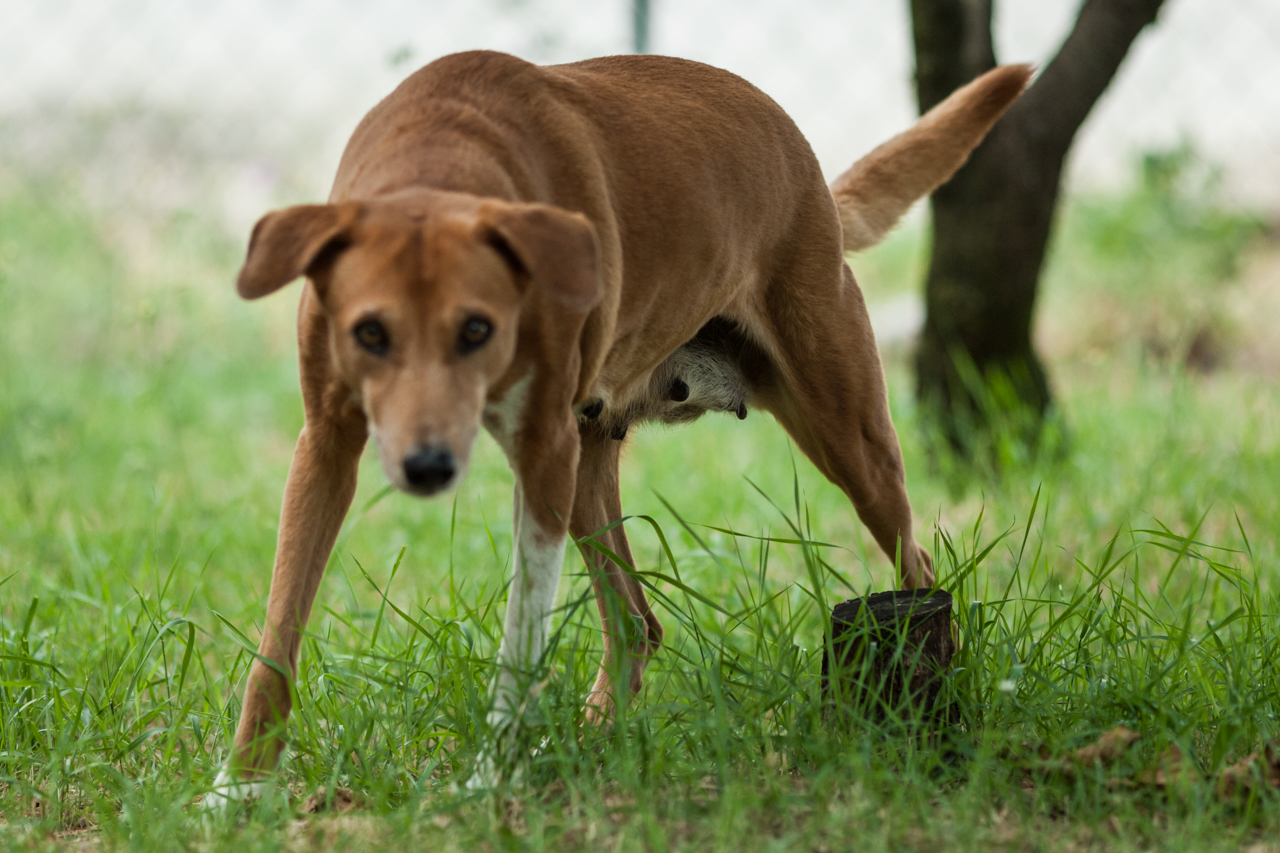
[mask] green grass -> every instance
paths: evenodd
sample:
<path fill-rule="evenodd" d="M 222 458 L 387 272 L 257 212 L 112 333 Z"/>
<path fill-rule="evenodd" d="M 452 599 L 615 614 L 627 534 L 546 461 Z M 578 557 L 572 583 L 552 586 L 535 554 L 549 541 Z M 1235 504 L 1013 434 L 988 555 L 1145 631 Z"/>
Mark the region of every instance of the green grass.
<path fill-rule="evenodd" d="M 964 487 L 932 470 L 919 437 L 905 363 L 887 367 L 920 528 L 956 601 L 962 648 L 948 682 L 963 721 L 945 750 L 916 737 L 918 721 L 824 727 L 817 677 L 825 614 L 834 600 L 892 587 L 891 572 L 843 497 L 814 471 L 767 416 L 708 418 L 685 430 L 641 430 L 624 460 L 626 510 L 634 550 L 668 633 L 642 693 L 614 727 L 582 727 L 581 707 L 601 646 L 581 557 L 569 555 L 549 681 L 528 711 L 523 785 L 480 797 L 459 790 L 477 753 L 510 560 L 510 473 L 487 437 L 456 497 L 427 502 L 384 493 L 384 479 L 371 457 L 308 631 L 280 790 L 250 810 L 206 823 L 190 810 L 224 759 L 265 606 L 279 499 L 300 417 L 291 321 L 297 290 L 249 306 L 233 298 L 236 249 L 192 217 L 137 227 L 88 214 L 66 189 L 8 182 L 0 195 L 0 849 L 39 849 L 93 842 L 112 849 L 364 849 L 747 850 L 1244 848 L 1276 837 L 1278 796 L 1221 803 L 1204 778 L 1280 734 L 1280 573 L 1280 392 L 1239 371 L 1193 376 L 1127 348 L 1051 364 L 1070 435 L 1066 458 L 1034 458 Z M 1048 302 L 1133 262 L 1080 229 L 1068 230 L 1056 246 Z M 1119 767 L 1067 777 L 1045 764 L 1122 723 L 1144 735 Z M 1197 777 L 1166 792 L 1107 783 L 1148 766 L 1172 743 L 1192 759 Z M 304 797 L 337 786 L 356 791 L 365 808 L 342 816 L 299 818 Z M 914 261 L 908 233 L 858 273 L 889 275 Z"/>

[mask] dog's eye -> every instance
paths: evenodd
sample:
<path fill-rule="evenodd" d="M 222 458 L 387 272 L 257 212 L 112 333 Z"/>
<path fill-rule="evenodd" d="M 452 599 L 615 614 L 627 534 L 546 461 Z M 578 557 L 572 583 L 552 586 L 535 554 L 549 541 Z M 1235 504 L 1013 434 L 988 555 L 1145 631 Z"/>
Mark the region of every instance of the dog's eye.
<path fill-rule="evenodd" d="M 355 326 L 353 330 L 353 335 L 358 345 L 369 352 L 378 355 L 384 355 L 389 347 L 389 335 L 384 326 L 378 320 L 366 320 Z"/>
<path fill-rule="evenodd" d="M 478 348 L 486 342 L 492 333 L 492 326 L 486 319 L 474 317 L 464 321 L 459 334 L 459 351 L 465 354 Z"/>

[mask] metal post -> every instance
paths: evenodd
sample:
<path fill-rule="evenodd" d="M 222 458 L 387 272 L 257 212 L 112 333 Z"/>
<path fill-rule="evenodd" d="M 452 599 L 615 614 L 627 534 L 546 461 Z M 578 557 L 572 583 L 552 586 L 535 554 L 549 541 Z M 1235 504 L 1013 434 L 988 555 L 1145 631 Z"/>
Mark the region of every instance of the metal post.
<path fill-rule="evenodd" d="M 649 0 L 633 0 L 633 52 L 639 54 L 647 53 L 649 45 L 649 33 L 650 7 Z"/>

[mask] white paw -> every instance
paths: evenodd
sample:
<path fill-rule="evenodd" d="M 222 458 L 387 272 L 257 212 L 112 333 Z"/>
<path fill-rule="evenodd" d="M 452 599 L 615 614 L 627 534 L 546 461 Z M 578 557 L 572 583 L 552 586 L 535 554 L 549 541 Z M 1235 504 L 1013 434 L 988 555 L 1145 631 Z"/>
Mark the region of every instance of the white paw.
<path fill-rule="evenodd" d="M 470 791 L 481 791 L 493 789 L 498 786 L 501 777 L 496 765 L 491 756 L 486 752 L 481 754 L 477 760 L 476 767 L 472 775 L 465 784 L 466 789 Z"/>
<path fill-rule="evenodd" d="M 502 780 L 502 775 L 492 757 L 491 753 L 486 748 L 477 759 L 476 767 L 472 775 L 465 784 L 465 788 L 470 791 L 480 791 L 494 789 Z M 517 764 L 512 770 L 509 780 L 512 787 L 519 787 L 523 785 L 524 775 L 524 768 L 523 764 Z M 545 751 L 550 739 L 545 737 L 539 745 L 530 749 L 528 753 L 528 760 L 534 760 Z"/>
<path fill-rule="evenodd" d="M 233 805 L 263 798 L 270 790 L 273 783 L 269 780 L 248 781 L 234 779 L 228 768 L 223 767 L 214 781 L 213 789 L 205 795 L 199 806 L 207 812 L 223 812 Z"/>

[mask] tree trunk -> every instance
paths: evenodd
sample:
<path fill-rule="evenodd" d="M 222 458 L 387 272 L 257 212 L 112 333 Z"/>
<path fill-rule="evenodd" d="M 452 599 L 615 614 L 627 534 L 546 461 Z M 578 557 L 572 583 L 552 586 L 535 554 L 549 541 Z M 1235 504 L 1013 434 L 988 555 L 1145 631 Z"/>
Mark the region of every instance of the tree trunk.
<path fill-rule="evenodd" d="M 1071 34 L 1037 80 L 996 125 L 960 171 L 931 197 L 933 248 L 926 283 L 926 319 L 916 359 L 918 399 L 938 417 L 944 432 L 956 447 L 968 448 L 971 428 L 988 429 L 997 411 L 1018 408 L 1031 415 L 1011 422 L 1025 424 L 1024 439 L 1034 441 L 1051 398 L 1046 373 L 1032 346 L 1031 326 L 1038 281 L 1055 212 L 1064 160 L 1078 128 L 1108 85 L 1137 34 L 1155 18 L 1163 0 L 1085 0 Z M 991 35 L 991 0 L 911 0 L 916 58 L 917 99 L 921 113 L 996 64 Z"/>
<path fill-rule="evenodd" d="M 832 611 L 830 635 L 837 666 L 832 666 L 824 649 L 821 671 L 821 689 L 826 705 L 824 714 L 828 721 L 847 722 L 840 709 L 855 710 L 875 721 L 910 718 L 918 713 L 928 722 L 945 722 L 949 711 L 938 703 L 945 675 L 949 670 L 954 649 L 951 617 L 953 596 L 942 590 L 931 589 L 876 593 L 864 599 L 852 599 L 837 604 Z"/>

